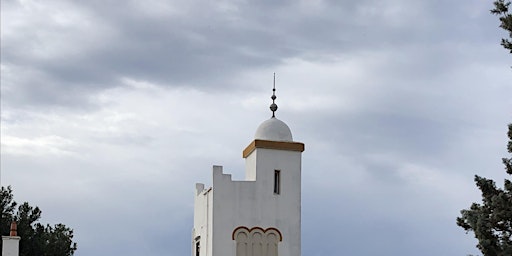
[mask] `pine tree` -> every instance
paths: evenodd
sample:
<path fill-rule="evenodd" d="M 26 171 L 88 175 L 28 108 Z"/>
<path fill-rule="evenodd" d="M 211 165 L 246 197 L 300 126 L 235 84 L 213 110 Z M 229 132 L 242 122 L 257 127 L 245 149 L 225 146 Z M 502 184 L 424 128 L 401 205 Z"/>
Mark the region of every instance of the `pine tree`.
<path fill-rule="evenodd" d="M 504 0 L 498 0 L 494 2 L 494 4 L 495 8 L 491 10 L 491 13 L 496 15 L 499 16 L 500 23 L 500 27 L 508 31 L 509 35 L 509 39 L 503 38 L 501 44 L 504 48 L 509 49 L 511 54 L 512 52 L 512 15 L 509 11 L 510 6 L 511 2 L 509 1 L 505 2 Z"/>
<path fill-rule="evenodd" d="M 467 232 L 472 231 L 479 242 L 477 246 L 484 256 L 512 256 L 512 250 L 512 181 L 505 179 L 503 188 L 496 187 L 495 181 L 475 175 L 475 180 L 477 187 L 482 191 L 482 204 L 473 203 L 470 208 L 461 211 L 461 217 L 457 217 L 457 224 L 466 230 Z M 502 158 L 507 173 L 512 176 L 512 158 Z M 512 124 L 508 125 L 508 134 L 509 140 L 507 148 L 508 152 L 512 154 Z"/>

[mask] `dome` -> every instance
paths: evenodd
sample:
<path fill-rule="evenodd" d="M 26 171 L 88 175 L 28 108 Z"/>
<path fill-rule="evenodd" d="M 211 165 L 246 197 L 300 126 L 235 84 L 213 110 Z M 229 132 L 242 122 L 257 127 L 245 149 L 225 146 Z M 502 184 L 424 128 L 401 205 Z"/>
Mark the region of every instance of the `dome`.
<path fill-rule="evenodd" d="M 264 121 L 257 129 L 255 135 L 255 139 L 263 140 L 278 141 L 293 141 L 291 131 L 289 127 L 282 121 L 274 117 L 273 117 L 268 120 Z"/>

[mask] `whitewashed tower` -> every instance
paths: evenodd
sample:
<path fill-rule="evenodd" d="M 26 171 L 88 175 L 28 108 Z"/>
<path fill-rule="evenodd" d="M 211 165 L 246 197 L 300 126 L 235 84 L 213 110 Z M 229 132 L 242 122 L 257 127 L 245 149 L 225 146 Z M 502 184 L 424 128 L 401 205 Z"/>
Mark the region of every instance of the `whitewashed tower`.
<path fill-rule="evenodd" d="M 304 143 L 294 142 L 289 127 L 283 122 L 274 116 L 277 109 L 274 83 L 271 109 L 272 117 L 261 124 L 257 129 L 254 140 L 242 151 L 245 159 L 246 176 L 244 181 L 233 181 L 230 174 L 224 174 L 221 166 L 213 166 L 213 185 L 209 188 L 205 188 L 204 184 L 196 184 L 194 219 L 194 227 L 192 233 L 192 256 L 301 256 L 301 155 L 304 150 Z"/>

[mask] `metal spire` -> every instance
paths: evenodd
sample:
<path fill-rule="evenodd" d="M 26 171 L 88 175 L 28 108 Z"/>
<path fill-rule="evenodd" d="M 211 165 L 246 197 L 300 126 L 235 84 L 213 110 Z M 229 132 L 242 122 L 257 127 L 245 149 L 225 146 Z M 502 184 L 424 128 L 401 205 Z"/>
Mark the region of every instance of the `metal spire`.
<path fill-rule="evenodd" d="M 272 102 L 271 106 L 270 104 L 270 110 L 272 111 L 272 115 L 273 119 L 275 116 L 275 112 L 276 112 L 278 108 L 276 104 L 275 105 L 275 100 L 277 97 L 275 95 L 275 90 L 276 92 L 275 85 L 275 73 L 274 71 L 273 86 L 273 95 L 271 96 Z"/>

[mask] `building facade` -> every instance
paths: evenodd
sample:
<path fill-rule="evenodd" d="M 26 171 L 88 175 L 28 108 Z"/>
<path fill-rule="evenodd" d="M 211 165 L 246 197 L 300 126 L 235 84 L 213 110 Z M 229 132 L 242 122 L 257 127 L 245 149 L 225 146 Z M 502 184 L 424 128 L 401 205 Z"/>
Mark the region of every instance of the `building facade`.
<path fill-rule="evenodd" d="M 197 183 L 195 191 L 194 222 L 192 233 L 192 256 L 301 256 L 301 155 L 304 150 L 304 143 L 294 142 L 289 127 L 283 122 L 274 116 L 277 107 L 273 102 L 271 109 L 273 113 L 272 117 L 261 124 L 257 129 L 254 140 L 246 147 L 242 154 L 245 159 L 245 180 L 232 180 L 231 174 L 225 174 L 221 166 L 213 166 L 213 182 L 212 187 L 206 188 L 203 184 Z"/>

